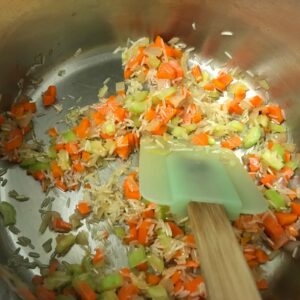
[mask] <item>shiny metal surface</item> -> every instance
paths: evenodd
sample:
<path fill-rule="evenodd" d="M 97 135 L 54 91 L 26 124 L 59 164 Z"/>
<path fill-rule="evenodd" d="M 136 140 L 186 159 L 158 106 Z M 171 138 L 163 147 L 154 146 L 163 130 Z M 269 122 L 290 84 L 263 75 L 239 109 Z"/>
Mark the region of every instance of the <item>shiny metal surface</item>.
<path fill-rule="evenodd" d="M 268 0 L 264 1 L 256 0 L 213 0 L 160 0 L 152 1 L 130 0 L 87 0 L 83 1 L 73 0 L 56 1 L 50 0 L 0 0 L 0 92 L 2 96 L 0 110 L 7 108 L 17 95 L 18 89 L 17 82 L 24 77 L 24 90 L 27 90 L 34 100 L 40 101 L 40 94 L 50 82 L 57 84 L 60 98 L 70 95 L 83 98 L 79 105 L 91 103 L 96 99 L 97 91 L 103 80 L 109 76 L 114 80 L 120 78 L 120 59 L 110 53 L 118 44 L 125 44 L 128 37 L 133 39 L 139 36 L 161 34 L 166 38 L 178 36 L 186 43 L 195 47 L 200 54 L 208 59 L 212 57 L 219 62 L 238 66 L 268 80 L 270 84 L 269 96 L 283 105 L 287 113 L 288 120 L 295 141 L 300 145 L 300 21 L 299 17 L 300 2 L 296 0 Z M 41 244 L 48 238 L 37 234 L 40 220 L 37 210 L 43 198 L 40 188 L 31 178 L 26 177 L 24 172 L 15 167 L 11 167 L 7 175 L 9 182 L 5 189 L 1 188 L 1 200 L 7 199 L 7 190 L 17 187 L 19 192 L 32 196 L 28 203 L 17 203 L 18 219 L 18 227 L 22 230 L 22 234 L 30 237 L 39 252 Z M 295 278 L 300 278 L 300 262 L 291 258 L 289 253 L 282 253 L 267 266 L 265 271 L 270 279 L 270 290 L 264 295 L 265 299 L 295 300 L 300 299 L 300 287 Z M 2 227 L 0 231 L 1 247 L 0 263 L 4 263 L 16 247 L 15 238 Z M 60 118 L 53 110 L 44 118 L 39 118 L 37 126 L 37 135 L 43 135 L 46 128 Z M 53 206 L 63 206 L 67 197 L 79 197 L 79 195 L 59 195 Z M 30 80 L 44 78 L 41 84 L 36 90 L 29 86 Z M 31 65 L 40 64 L 43 59 L 44 64 L 36 68 L 28 79 L 25 75 Z M 29 280 L 32 271 L 21 269 L 19 273 L 25 280 Z M 63 101 L 64 111 L 73 105 L 71 97 Z M 14 299 L 6 294 L 4 288 L 0 287 L 0 299 Z M 231 36 L 220 35 L 224 31 L 231 31 L 235 34 Z M 82 48 L 82 53 L 76 57 L 72 57 L 78 48 Z M 63 68 L 67 73 L 62 77 L 57 75 Z M 230 62 L 224 51 L 229 52 L 233 57 Z M 46 262 L 47 256 L 40 259 Z M 68 215 L 68 209 L 63 211 Z"/>

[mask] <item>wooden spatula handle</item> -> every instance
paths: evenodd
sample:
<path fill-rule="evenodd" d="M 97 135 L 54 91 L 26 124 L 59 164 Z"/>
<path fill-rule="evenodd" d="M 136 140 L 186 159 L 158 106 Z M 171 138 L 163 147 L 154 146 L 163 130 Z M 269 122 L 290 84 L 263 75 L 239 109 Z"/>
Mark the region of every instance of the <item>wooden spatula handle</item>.
<path fill-rule="evenodd" d="M 222 205 L 205 203 L 191 202 L 188 206 L 188 214 L 190 219 L 191 227 L 195 236 L 201 267 L 205 279 L 208 295 L 208 299 L 213 300 L 257 300 L 261 298 L 254 281 L 235 236 L 233 230 Z"/>

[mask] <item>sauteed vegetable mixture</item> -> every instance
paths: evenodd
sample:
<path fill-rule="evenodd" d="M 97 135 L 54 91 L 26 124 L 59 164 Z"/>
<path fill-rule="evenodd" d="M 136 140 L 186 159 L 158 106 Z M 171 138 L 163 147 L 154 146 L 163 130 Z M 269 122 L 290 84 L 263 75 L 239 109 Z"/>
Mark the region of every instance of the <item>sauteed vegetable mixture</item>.
<path fill-rule="evenodd" d="M 251 176 L 269 203 L 269 211 L 260 215 L 241 215 L 233 224 L 246 259 L 255 276 L 259 288 L 264 289 L 269 285 L 262 274 L 256 271 L 272 257 L 273 253 L 298 236 L 300 227 L 300 203 L 298 199 L 300 192 L 295 174 L 299 160 L 298 156 L 288 134 L 283 109 L 250 89 L 237 69 L 227 68 L 215 70 L 210 65 L 202 63 L 200 58 L 176 38 L 166 42 L 159 35 L 152 41 L 144 37 L 132 43 L 127 47 L 121 49 L 124 74 L 124 81 L 116 83 L 115 91 L 109 95 L 106 82 L 102 87 L 94 104 L 70 111 L 64 120 L 68 129 L 61 132 L 54 127 L 48 129 L 50 144 L 45 146 L 36 142 L 32 132 L 37 105 L 25 96 L 8 111 L 0 115 L 0 154 L 3 159 L 18 164 L 40 183 L 44 193 L 51 189 L 59 189 L 65 192 L 81 190 L 84 196 L 68 220 L 63 219 L 59 211 L 42 211 L 40 233 L 50 230 L 57 232 L 55 249 L 48 268 L 41 269 L 41 274 L 32 278 L 34 289 L 20 288 L 19 293 L 25 299 L 61 300 L 74 299 L 90 300 L 97 299 L 205 299 L 205 280 L 201 275 L 201 262 L 197 259 L 194 238 L 190 232 L 187 218 L 181 219 L 171 213 L 168 207 L 155 205 L 150 199 L 143 199 L 140 194 L 138 168 L 132 162 L 133 153 L 138 152 L 140 136 L 146 134 L 163 136 L 166 140 L 183 139 L 201 147 L 217 145 L 231 149 L 240 157 Z M 128 252 L 128 266 L 116 270 L 108 264 L 105 244 L 113 234 L 125 245 Z M 5 226 L 13 226 L 18 217 L 12 205 L 2 200 L 0 204 L 0 212 Z M 100 184 L 97 171 L 115 160 L 121 160 L 120 165 L 105 184 Z M 84 222 L 93 223 L 106 219 L 111 228 L 97 233 L 97 237 L 80 228 Z M 43 106 L 48 107 L 60 102 L 58 89 L 51 84 L 42 96 Z M 85 249 L 85 254 L 77 264 L 64 262 L 62 258 L 76 244 Z M 27 201 L 26 197 L 13 190 L 9 195 L 19 201 Z M 92 249 L 89 242 L 91 238 L 101 241 L 100 246 Z M 44 247 L 45 251 L 51 251 L 51 244 Z"/>

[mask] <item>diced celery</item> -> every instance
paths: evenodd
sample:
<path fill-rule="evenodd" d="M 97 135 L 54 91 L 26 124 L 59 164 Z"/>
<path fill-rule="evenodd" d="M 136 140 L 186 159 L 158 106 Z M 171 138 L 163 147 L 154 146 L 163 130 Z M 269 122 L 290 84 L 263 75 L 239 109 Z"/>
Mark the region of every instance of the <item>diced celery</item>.
<path fill-rule="evenodd" d="M 29 168 L 26 168 L 30 171 L 42 171 L 49 170 L 50 166 L 50 163 L 48 162 L 37 162 L 33 164 L 27 167 Z"/>
<path fill-rule="evenodd" d="M 48 289 L 52 290 L 60 288 L 66 285 L 71 282 L 72 278 L 72 277 L 65 272 L 61 271 L 56 271 L 49 276 L 44 279 L 44 281 L 43 285 Z"/>
<path fill-rule="evenodd" d="M 202 81 L 206 84 L 210 79 L 210 74 L 206 71 L 202 71 L 202 75 L 203 79 Z"/>
<path fill-rule="evenodd" d="M 159 91 L 156 95 L 160 100 L 164 100 L 163 99 L 172 95 L 177 91 L 176 87 L 170 87 Z"/>
<path fill-rule="evenodd" d="M 158 237 L 159 240 L 161 244 L 166 250 L 170 248 L 172 243 L 172 238 L 164 234 L 160 234 Z"/>
<path fill-rule="evenodd" d="M 136 127 L 140 127 L 141 125 L 141 120 L 139 119 L 139 115 L 133 115 L 132 114 L 131 119 L 134 123 L 134 124 Z"/>
<path fill-rule="evenodd" d="M 255 126 L 250 128 L 243 140 L 243 144 L 244 148 L 249 148 L 253 146 L 258 143 L 258 142 L 261 137 L 261 129 L 259 126 Z"/>
<path fill-rule="evenodd" d="M 119 226 L 115 226 L 114 229 L 114 231 L 115 235 L 121 239 L 125 236 L 125 229 L 123 227 Z"/>
<path fill-rule="evenodd" d="M 57 157 L 57 162 L 60 168 L 64 171 L 69 169 L 70 168 L 69 155 L 67 151 L 63 149 L 59 151 Z"/>
<path fill-rule="evenodd" d="M 226 135 L 228 131 L 227 132 L 227 127 L 224 125 L 218 125 L 212 130 L 214 131 L 214 135 L 217 137 L 222 137 Z"/>
<path fill-rule="evenodd" d="M 228 88 L 227 89 L 228 92 L 232 94 L 233 94 L 239 90 L 240 89 L 244 89 L 246 91 L 248 90 L 247 86 L 242 82 L 238 81 L 237 82 L 230 84 Z"/>
<path fill-rule="evenodd" d="M 280 157 L 280 156 L 276 151 L 272 151 L 268 149 L 267 149 L 265 150 L 264 150 L 261 157 L 262 157 L 263 162 L 267 164 L 269 166 L 275 169 L 276 170 L 280 170 L 284 165 L 282 157 Z"/>
<path fill-rule="evenodd" d="M 81 274 L 82 272 L 82 268 L 80 264 L 69 264 L 68 266 L 68 270 L 73 276 L 75 275 L 77 276 Z"/>
<path fill-rule="evenodd" d="M 34 158 L 27 158 L 23 160 L 22 161 L 20 164 L 21 167 L 26 169 L 31 165 L 35 164 L 36 163 L 36 159 Z"/>
<path fill-rule="evenodd" d="M 181 138 L 186 139 L 188 138 L 187 130 L 183 127 L 178 126 L 174 127 L 172 131 L 172 135 L 177 138 Z"/>
<path fill-rule="evenodd" d="M 113 273 L 115 274 L 110 274 L 103 277 L 97 278 L 96 279 L 96 288 L 97 292 L 102 292 L 108 290 L 115 289 L 122 286 L 123 284 L 123 277 L 118 273 Z"/>
<path fill-rule="evenodd" d="M 52 146 L 50 147 L 49 148 L 47 154 L 49 157 L 49 158 L 54 159 L 57 157 L 57 153 L 53 146 Z"/>
<path fill-rule="evenodd" d="M 172 125 L 176 125 L 177 126 L 181 120 L 177 115 L 176 118 L 175 116 L 172 120 L 171 118 L 171 123 Z M 193 125 L 195 124 L 190 124 Z"/>
<path fill-rule="evenodd" d="M 208 92 L 208 97 L 210 97 L 212 99 L 216 100 L 220 98 L 221 94 L 219 91 L 215 90 L 213 91 Z"/>
<path fill-rule="evenodd" d="M 272 151 L 274 151 L 282 158 L 284 157 L 285 149 L 279 144 L 273 144 L 272 149 Z"/>
<path fill-rule="evenodd" d="M 109 135 L 113 135 L 115 133 L 116 129 L 115 123 L 113 121 L 107 120 L 109 121 L 104 122 L 101 128 L 102 132 Z"/>
<path fill-rule="evenodd" d="M 67 142 L 71 142 L 75 141 L 77 137 L 76 137 L 75 133 L 71 130 L 64 132 L 61 134 L 64 141 Z"/>
<path fill-rule="evenodd" d="M 135 102 L 131 102 L 128 106 L 128 110 L 133 113 L 137 114 L 141 114 L 142 113 L 146 110 L 148 103 L 145 101 L 141 102 L 137 102 L 137 101 Z"/>
<path fill-rule="evenodd" d="M 155 272 L 162 273 L 164 269 L 164 261 L 159 257 L 154 254 L 152 254 L 148 256 L 147 260 L 149 264 L 153 269 Z"/>
<path fill-rule="evenodd" d="M 9 203 L 5 201 L 1 201 L 3 202 L 0 202 L 0 213 L 3 219 L 3 225 L 6 226 L 15 225 L 16 223 L 16 211 L 14 207 Z"/>
<path fill-rule="evenodd" d="M 76 244 L 83 245 L 88 245 L 89 241 L 88 240 L 88 233 L 85 231 L 82 231 L 78 232 L 78 233 L 76 237 Z"/>
<path fill-rule="evenodd" d="M 85 151 L 89 152 L 93 154 L 99 155 L 99 156 L 103 157 L 107 154 L 107 150 L 106 149 L 100 140 L 94 140 L 92 141 L 86 141 L 85 146 Z"/>
<path fill-rule="evenodd" d="M 286 131 L 286 127 L 283 125 L 281 125 L 271 122 L 269 124 L 269 129 L 274 133 L 285 133 Z"/>
<path fill-rule="evenodd" d="M 168 296 L 167 290 L 160 284 L 156 286 L 152 286 L 147 289 L 149 295 L 152 300 L 166 300 L 171 299 Z"/>
<path fill-rule="evenodd" d="M 92 261 L 91 257 L 88 255 L 87 255 L 83 257 L 82 261 L 82 265 L 83 269 L 87 272 L 91 271 L 92 267 L 93 269 Z"/>
<path fill-rule="evenodd" d="M 262 127 L 267 128 L 269 123 L 269 118 L 265 115 L 258 115 L 257 120 L 258 122 Z"/>
<path fill-rule="evenodd" d="M 148 63 L 150 68 L 155 68 L 155 69 L 160 65 L 160 61 L 157 57 L 153 55 L 149 55 L 148 59 Z"/>
<path fill-rule="evenodd" d="M 97 300 L 116 300 L 120 299 L 118 297 L 114 291 L 106 291 L 102 293 L 98 296 L 97 295 Z"/>
<path fill-rule="evenodd" d="M 242 132 L 244 128 L 244 125 L 240 122 L 236 120 L 234 120 L 228 123 L 228 127 L 231 131 L 236 132 Z"/>
<path fill-rule="evenodd" d="M 147 97 L 149 92 L 147 91 L 138 91 L 134 93 L 133 95 L 133 99 L 134 101 L 132 102 L 143 102 L 146 98 Z"/>
<path fill-rule="evenodd" d="M 185 124 L 187 125 L 182 125 L 182 127 L 184 127 L 186 129 L 187 133 L 190 133 L 196 130 L 197 129 L 197 125 L 195 124 Z"/>
<path fill-rule="evenodd" d="M 269 200 L 269 202 L 273 208 L 274 207 L 277 210 L 281 209 L 286 207 L 286 206 L 285 202 L 283 198 L 277 191 L 273 189 L 269 189 L 264 193 L 265 197 Z"/>
<path fill-rule="evenodd" d="M 72 286 L 76 289 L 74 290 L 78 290 L 78 285 L 82 282 L 84 282 L 88 284 L 91 288 L 95 290 L 96 286 L 95 280 L 91 274 L 92 273 L 83 273 L 73 278 L 72 282 Z"/>
<path fill-rule="evenodd" d="M 56 246 L 55 250 L 58 255 L 65 255 L 71 248 L 71 247 L 75 244 L 76 236 L 72 234 L 68 234 L 64 235 L 65 234 L 61 234 L 56 237 Z"/>
<path fill-rule="evenodd" d="M 286 163 L 287 168 L 288 167 L 292 169 L 292 170 L 296 170 L 298 168 L 299 164 L 299 162 L 294 160 L 292 160 Z"/>
<path fill-rule="evenodd" d="M 170 210 L 169 206 L 165 205 L 157 205 L 155 210 L 155 214 L 156 218 L 164 220 L 166 219 L 170 211 Z"/>
<path fill-rule="evenodd" d="M 208 136 L 208 141 L 209 145 L 215 145 L 216 143 L 215 139 L 211 136 Z"/>
<path fill-rule="evenodd" d="M 139 247 L 134 249 L 128 253 L 128 263 L 130 268 L 133 268 L 140 264 L 145 262 L 147 259 L 145 251 L 145 249 L 143 246 L 139 246 Z"/>

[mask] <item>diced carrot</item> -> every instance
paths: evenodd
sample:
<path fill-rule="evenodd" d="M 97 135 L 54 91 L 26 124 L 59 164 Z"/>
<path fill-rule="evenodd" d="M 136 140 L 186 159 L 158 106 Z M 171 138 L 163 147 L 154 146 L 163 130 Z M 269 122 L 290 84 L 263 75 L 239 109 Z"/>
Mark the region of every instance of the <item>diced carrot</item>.
<path fill-rule="evenodd" d="M 238 101 L 242 101 L 246 96 L 246 91 L 244 87 L 240 86 L 234 91 L 234 99 Z"/>
<path fill-rule="evenodd" d="M 169 226 L 172 232 L 172 236 L 175 237 L 180 236 L 184 234 L 183 230 L 173 222 L 169 222 L 171 221 L 167 222 L 166 222 Z"/>
<path fill-rule="evenodd" d="M 67 152 L 71 155 L 79 153 L 78 152 L 78 144 L 73 142 L 68 143 L 64 144 L 64 147 Z"/>
<path fill-rule="evenodd" d="M 75 127 L 74 131 L 76 135 L 80 138 L 86 138 L 88 135 L 89 130 L 90 126 L 90 122 L 88 118 L 83 118 L 77 127 Z"/>
<path fill-rule="evenodd" d="M 53 160 L 50 165 L 51 167 L 52 176 L 55 178 L 59 178 L 63 176 L 63 172 L 61 168 L 59 166 L 57 162 L 58 161 Z"/>
<path fill-rule="evenodd" d="M 192 67 L 191 72 L 196 82 L 199 83 L 201 81 L 202 81 L 203 78 L 201 69 L 199 65 L 196 65 Z"/>
<path fill-rule="evenodd" d="M 199 263 L 196 261 L 192 260 L 188 260 L 187 262 L 186 260 L 185 266 L 191 268 L 198 268 L 199 267 Z"/>
<path fill-rule="evenodd" d="M 146 272 L 148 269 L 148 264 L 149 263 L 146 262 L 142 263 L 138 265 L 135 267 L 138 271 L 142 272 Z"/>
<path fill-rule="evenodd" d="M 140 65 L 143 60 L 144 56 L 144 48 L 142 47 L 140 47 L 136 56 L 132 57 L 128 62 L 127 61 L 126 68 L 133 69 L 138 65 Z"/>
<path fill-rule="evenodd" d="M 126 160 L 129 156 L 132 151 L 132 150 L 129 144 L 129 138 L 127 134 L 126 135 L 117 137 L 116 140 L 116 147 L 115 152 L 118 156 L 124 160 Z"/>
<path fill-rule="evenodd" d="M 257 172 L 260 168 L 260 163 L 259 158 L 258 156 L 254 154 L 250 154 L 248 157 L 248 165 L 250 172 Z"/>
<path fill-rule="evenodd" d="M 291 159 L 291 153 L 287 151 L 285 151 L 284 156 L 284 162 L 286 163 L 290 161 Z"/>
<path fill-rule="evenodd" d="M 131 241 L 135 241 L 137 240 L 138 232 L 137 228 L 136 227 L 136 223 L 135 225 L 131 225 L 129 226 L 129 230 L 128 234 L 125 238 L 125 242 L 128 243 L 133 242 Z"/>
<path fill-rule="evenodd" d="M 225 148 L 227 148 L 231 150 L 238 148 L 242 143 L 241 138 L 239 136 L 235 135 L 232 136 L 221 142 L 221 146 Z"/>
<path fill-rule="evenodd" d="M 231 101 L 228 104 L 228 112 L 231 114 L 235 114 L 240 115 L 242 114 L 244 110 L 239 104 L 240 104 L 240 100 L 235 99 Z"/>
<path fill-rule="evenodd" d="M 135 285 L 131 284 L 126 284 L 128 285 L 124 285 L 119 289 L 118 294 L 118 299 L 121 300 L 133 300 L 138 294 L 138 289 Z"/>
<path fill-rule="evenodd" d="M 267 146 L 269 150 L 271 150 L 274 144 L 272 141 L 268 141 L 268 145 Z"/>
<path fill-rule="evenodd" d="M 262 105 L 263 104 L 263 100 L 260 96 L 256 95 L 257 96 L 252 97 L 249 101 L 253 107 L 258 107 Z"/>
<path fill-rule="evenodd" d="M 70 157 L 73 162 L 78 161 L 81 157 L 82 156 L 78 153 L 76 154 L 71 154 Z"/>
<path fill-rule="evenodd" d="M 201 113 L 198 110 L 195 104 L 190 104 L 192 105 L 189 105 L 186 112 L 184 112 L 183 118 L 183 122 L 184 124 L 199 123 L 201 121 L 202 117 Z"/>
<path fill-rule="evenodd" d="M 10 111 L 12 117 L 17 119 L 20 118 L 24 115 L 25 109 L 23 103 L 15 103 L 13 104 L 12 105 Z"/>
<path fill-rule="evenodd" d="M 191 143 L 194 145 L 203 146 L 207 146 L 209 144 L 208 139 L 209 137 L 207 133 L 201 133 L 194 135 L 192 138 Z"/>
<path fill-rule="evenodd" d="M 24 102 L 23 105 L 24 109 L 26 112 L 30 112 L 35 113 L 37 109 L 36 108 L 36 103 L 32 102 Z"/>
<path fill-rule="evenodd" d="M 81 281 L 77 283 L 75 289 L 80 296 L 81 298 L 79 299 L 84 300 L 95 300 L 97 299 L 97 295 L 90 285 L 87 282 Z"/>
<path fill-rule="evenodd" d="M 265 279 L 261 279 L 257 281 L 256 280 L 256 285 L 259 290 L 263 290 L 268 289 L 269 285 L 268 287 L 268 281 Z"/>
<path fill-rule="evenodd" d="M 277 212 L 275 215 L 278 221 L 281 226 L 285 226 L 290 225 L 296 221 L 298 217 L 298 215 L 293 213 Z"/>
<path fill-rule="evenodd" d="M 34 275 L 31 280 L 32 284 L 35 285 L 42 285 L 44 280 L 44 277 L 40 275 Z"/>
<path fill-rule="evenodd" d="M 40 285 L 41 286 L 37 286 L 35 292 L 36 297 L 40 300 L 55 300 L 56 298 L 56 293 L 54 291 L 46 289 L 44 286 Z"/>
<path fill-rule="evenodd" d="M 87 202 L 83 201 L 81 202 L 79 202 L 76 207 L 79 213 L 83 216 L 85 216 L 91 212 L 91 208 L 89 204 Z"/>
<path fill-rule="evenodd" d="M 178 110 L 170 105 L 166 105 L 166 107 L 164 108 L 162 107 L 159 113 L 161 119 L 163 123 L 167 123 L 169 121 L 176 115 L 177 111 Z"/>
<path fill-rule="evenodd" d="M 263 113 L 264 113 L 274 120 L 278 122 L 278 123 L 282 123 L 284 120 L 284 118 L 283 113 L 281 109 L 278 105 L 267 105 L 263 111 Z"/>
<path fill-rule="evenodd" d="M 162 135 L 166 132 L 167 128 L 167 125 L 163 122 L 157 119 L 153 119 L 148 125 L 145 129 L 153 135 Z"/>
<path fill-rule="evenodd" d="M 276 180 L 276 176 L 272 174 L 267 174 L 263 176 L 260 180 L 261 183 L 265 185 L 272 185 L 275 180 Z"/>
<path fill-rule="evenodd" d="M 232 81 L 233 79 L 231 75 L 227 73 L 223 72 L 220 72 L 217 78 L 213 79 L 212 82 L 217 90 L 225 91 L 227 87 Z"/>
<path fill-rule="evenodd" d="M 45 107 L 53 105 L 56 101 L 57 91 L 56 86 L 51 85 L 51 87 L 50 85 L 45 93 L 44 91 L 43 98 L 43 103 Z"/>
<path fill-rule="evenodd" d="M 256 255 L 253 253 L 243 252 L 245 253 L 243 253 L 245 258 L 247 262 L 254 260 L 256 260 Z"/>
<path fill-rule="evenodd" d="M 286 234 L 282 226 L 278 223 L 277 218 L 273 216 L 269 213 L 268 213 L 263 216 L 263 223 L 265 230 L 266 233 L 271 239 L 274 243 L 275 244 L 271 246 L 275 249 L 277 249 L 281 247 L 286 243 L 287 243 L 289 239 Z"/>
<path fill-rule="evenodd" d="M 290 203 L 291 211 L 292 213 L 298 215 L 296 216 L 300 216 L 300 204 L 296 202 L 292 202 Z"/>
<path fill-rule="evenodd" d="M 249 268 L 253 269 L 257 268 L 257 267 L 259 264 L 257 260 L 251 260 L 247 261 L 247 263 L 249 267 Z"/>
<path fill-rule="evenodd" d="M 172 276 L 171 275 L 171 280 L 174 285 L 179 281 L 181 280 L 182 271 L 180 270 L 176 270 Z"/>
<path fill-rule="evenodd" d="M 51 84 L 48 88 L 46 93 L 52 96 L 56 97 L 57 95 L 57 90 L 56 86 L 52 85 Z"/>
<path fill-rule="evenodd" d="M 202 276 L 198 276 L 192 279 L 193 280 L 188 280 L 184 285 L 186 290 L 190 292 L 191 293 L 193 293 L 197 291 L 199 285 L 204 282 L 203 278 Z"/>
<path fill-rule="evenodd" d="M 59 266 L 59 261 L 56 259 L 52 259 L 49 265 L 48 271 L 48 275 L 50 275 L 57 271 L 57 270 Z"/>
<path fill-rule="evenodd" d="M 196 112 L 194 115 L 193 117 L 192 115 L 192 123 L 196 123 L 195 124 L 200 122 L 202 120 L 202 116 L 200 112 Z"/>
<path fill-rule="evenodd" d="M 114 113 L 115 119 L 119 122 L 125 121 L 124 120 L 127 116 L 128 115 L 128 111 L 124 108 L 120 107 L 117 107 L 114 109 Z"/>
<path fill-rule="evenodd" d="M 212 83 L 208 83 L 204 85 L 203 88 L 204 90 L 209 91 L 214 91 L 215 89 L 215 85 Z"/>
<path fill-rule="evenodd" d="M 138 182 L 136 180 L 136 176 L 137 176 L 136 172 L 133 172 L 126 177 L 124 181 L 123 186 L 124 195 L 126 199 L 133 199 L 140 200 L 141 198 L 141 196 Z"/>
<path fill-rule="evenodd" d="M 83 161 L 87 162 L 88 161 L 89 161 L 91 154 L 90 153 L 86 151 L 82 151 L 81 156 Z"/>
<path fill-rule="evenodd" d="M 75 163 L 73 163 L 72 168 L 75 172 L 82 173 L 85 171 L 85 168 L 83 164 L 79 162 Z"/>
<path fill-rule="evenodd" d="M 169 60 L 169 64 L 176 70 L 176 78 L 182 78 L 184 75 L 183 69 L 181 67 L 178 61 L 176 60 Z"/>
<path fill-rule="evenodd" d="M 154 224 L 152 219 L 145 219 L 141 224 L 138 230 L 138 242 L 142 245 L 147 245 L 149 242 L 149 230 L 151 226 L 152 225 Z"/>
<path fill-rule="evenodd" d="M 195 238 L 194 236 L 190 234 L 191 235 L 186 235 L 184 236 L 184 240 L 187 245 L 191 247 L 195 247 L 196 243 L 195 242 Z"/>
<path fill-rule="evenodd" d="M 94 265 L 98 265 L 99 263 L 103 262 L 104 257 L 104 253 L 101 249 L 97 248 L 95 251 L 95 253 L 93 257 L 92 262 Z"/>
<path fill-rule="evenodd" d="M 123 72 L 124 79 L 129 79 L 133 73 L 132 69 L 131 69 L 127 67 L 124 68 L 124 74 Z"/>
<path fill-rule="evenodd" d="M 159 67 L 158 66 L 157 74 L 157 78 L 160 79 L 169 79 L 171 80 L 176 78 L 177 76 L 177 72 L 175 68 L 169 63 L 165 62 L 166 63 L 161 63 Z"/>
<path fill-rule="evenodd" d="M 108 112 L 108 107 L 105 105 L 103 105 L 100 109 L 95 112 L 91 114 L 91 117 L 94 121 L 96 125 L 99 125 L 103 123 L 106 119 L 106 115 Z"/>
<path fill-rule="evenodd" d="M 153 209 L 148 209 L 144 211 L 143 210 L 142 217 L 145 218 L 154 218 L 155 216 L 155 210 Z"/>
<path fill-rule="evenodd" d="M 174 286 L 174 292 L 177 293 L 184 289 L 184 284 L 182 280 L 179 280 L 179 282 L 178 280 Z"/>
<path fill-rule="evenodd" d="M 58 143 L 60 144 L 55 144 L 54 147 L 55 150 L 58 151 L 63 150 L 65 147 L 66 146 L 62 143 Z"/>
<path fill-rule="evenodd" d="M 165 51 L 167 56 L 174 58 L 181 58 L 182 56 L 182 51 L 176 48 L 170 46 L 166 44 L 165 45 Z"/>
<path fill-rule="evenodd" d="M 53 127 L 48 129 L 48 134 L 49 136 L 54 138 L 58 136 L 58 132 L 57 132 L 56 128 Z"/>
<path fill-rule="evenodd" d="M 52 229 L 57 232 L 65 233 L 71 231 L 72 229 L 72 225 L 69 223 L 65 222 L 62 218 L 56 217 L 57 218 L 53 218 L 52 221 L 51 226 L 52 224 Z"/>
<path fill-rule="evenodd" d="M 151 121 L 156 117 L 156 113 L 154 109 L 152 108 L 151 108 L 145 113 L 144 118 L 144 119 L 148 121 Z"/>
<path fill-rule="evenodd" d="M 125 278 L 130 278 L 130 276 L 131 272 L 129 268 L 123 268 L 119 270 L 120 275 Z"/>
<path fill-rule="evenodd" d="M 146 276 L 146 282 L 150 285 L 157 285 L 161 280 L 161 276 L 153 274 L 154 273 L 147 273 Z"/>
<path fill-rule="evenodd" d="M 22 145 L 23 141 L 23 136 L 21 130 L 18 128 L 17 128 L 10 131 L 8 137 L 8 141 L 4 143 L 4 147 L 7 152 L 14 150 L 18 148 Z"/>
<path fill-rule="evenodd" d="M 164 48 L 165 46 L 165 44 L 163 38 L 158 35 L 158 37 L 157 35 L 154 40 L 154 44 L 157 48 L 158 47 Z"/>
<path fill-rule="evenodd" d="M 65 192 L 69 189 L 67 187 L 62 180 L 58 179 L 55 180 L 55 185 L 56 187 L 64 192 Z"/>
<path fill-rule="evenodd" d="M 269 258 L 265 251 L 261 249 L 256 249 L 255 252 L 256 258 L 259 263 L 263 263 L 267 262 Z"/>
<path fill-rule="evenodd" d="M 294 175 L 294 171 L 290 168 L 286 166 L 285 166 L 280 170 L 280 174 L 281 174 L 286 178 L 284 179 L 288 180 Z"/>

